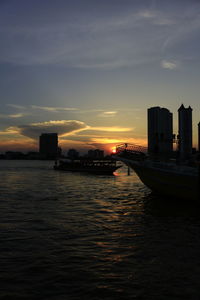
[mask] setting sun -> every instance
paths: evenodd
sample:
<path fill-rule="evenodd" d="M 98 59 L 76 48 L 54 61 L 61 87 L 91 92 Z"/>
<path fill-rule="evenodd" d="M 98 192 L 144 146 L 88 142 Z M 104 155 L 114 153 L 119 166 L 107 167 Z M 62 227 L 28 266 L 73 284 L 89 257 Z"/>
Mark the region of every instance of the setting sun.
<path fill-rule="evenodd" d="M 116 153 L 116 147 L 112 147 L 111 149 L 111 153 L 114 154 Z"/>

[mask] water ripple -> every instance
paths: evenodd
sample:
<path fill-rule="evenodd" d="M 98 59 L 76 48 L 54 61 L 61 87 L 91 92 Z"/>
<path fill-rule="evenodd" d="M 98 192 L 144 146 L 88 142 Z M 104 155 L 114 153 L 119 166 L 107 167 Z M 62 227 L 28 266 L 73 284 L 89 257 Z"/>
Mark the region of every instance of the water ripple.
<path fill-rule="evenodd" d="M 200 260 L 199 256 L 200 240 L 200 230 L 199 207 L 195 204 L 181 203 L 174 200 L 155 197 L 140 181 L 132 171 L 131 177 L 126 175 L 126 171 L 122 169 L 117 176 L 97 176 L 59 172 L 54 172 L 52 168 L 52 162 L 24 161 L 0 161 L 0 256 L 1 270 L 0 274 L 1 286 L 0 299 L 71 299 L 98 299 L 199 299 Z"/>

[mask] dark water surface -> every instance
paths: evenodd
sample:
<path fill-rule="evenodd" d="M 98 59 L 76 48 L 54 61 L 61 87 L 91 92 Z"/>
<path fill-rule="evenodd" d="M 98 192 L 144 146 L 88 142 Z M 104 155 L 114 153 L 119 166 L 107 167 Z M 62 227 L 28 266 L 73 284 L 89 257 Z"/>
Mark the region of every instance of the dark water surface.
<path fill-rule="evenodd" d="M 52 168 L 53 162 L 29 161 L 5 161 L 1 160 L 0 166 L 0 299 L 110 299 L 200 299 L 200 209 L 196 203 L 183 203 L 168 199 L 157 198 L 150 193 L 133 173 L 129 177 L 121 170 L 119 176 L 95 176 L 83 174 L 54 171 Z"/>

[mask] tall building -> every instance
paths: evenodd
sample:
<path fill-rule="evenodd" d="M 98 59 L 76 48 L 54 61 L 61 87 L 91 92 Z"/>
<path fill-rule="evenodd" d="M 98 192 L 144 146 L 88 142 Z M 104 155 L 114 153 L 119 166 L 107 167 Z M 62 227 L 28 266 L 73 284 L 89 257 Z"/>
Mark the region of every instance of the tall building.
<path fill-rule="evenodd" d="M 57 133 L 42 133 L 39 140 L 39 147 L 40 157 L 44 159 L 56 159 L 58 152 L 58 137 Z"/>
<path fill-rule="evenodd" d="M 168 109 L 164 108 L 157 107 L 153 107 L 148 109 L 148 152 L 151 154 L 161 154 L 169 156 L 172 153 L 173 149 L 173 127 L 172 114 Z"/>
<path fill-rule="evenodd" d="M 192 109 L 190 106 L 187 108 L 185 108 L 183 104 L 182 104 L 178 110 L 178 114 L 179 120 L 178 119 L 179 129 L 179 148 L 180 158 L 183 159 L 187 159 L 191 156 L 192 152 Z"/>

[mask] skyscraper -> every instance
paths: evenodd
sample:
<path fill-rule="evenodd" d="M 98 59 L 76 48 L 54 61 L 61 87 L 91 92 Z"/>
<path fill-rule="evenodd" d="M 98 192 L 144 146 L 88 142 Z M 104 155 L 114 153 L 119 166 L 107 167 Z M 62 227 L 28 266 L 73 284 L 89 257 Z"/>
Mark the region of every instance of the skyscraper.
<path fill-rule="evenodd" d="M 192 152 L 192 109 L 190 106 L 187 108 L 185 108 L 183 104 L 182 104 L 178 110 L 178 114 L 179 118 L 178 122 L 179 126 L 179 148 L 180 158 L 183 159 L 187 159 L 191 156 Z"/>
<path fill-rule="evenodd" d="M 151 154 L 163 154 L 168 156 L 172 153 L 173 149 L 173 127 L 172 114 L 168 109 L 164 108 L 157 107 L 153 107 L 148 109 L 148 152 Z"/>
<path fill-rule="evenodd" d="M 42 133 L 40 137 L 39 143 L 39 147 L 40 157 L 44 159 L 56 159 L 58 152 L 58 137 L 57 133 Z"/>

